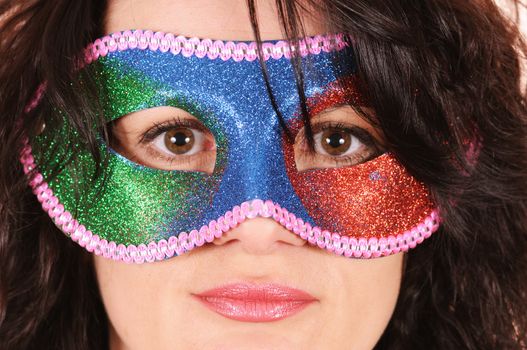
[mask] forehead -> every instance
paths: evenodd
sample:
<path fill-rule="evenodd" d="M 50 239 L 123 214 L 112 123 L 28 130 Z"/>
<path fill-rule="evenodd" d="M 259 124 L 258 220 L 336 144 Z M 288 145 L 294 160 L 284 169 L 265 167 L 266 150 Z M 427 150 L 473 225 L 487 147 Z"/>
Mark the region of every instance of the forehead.
<path fill-rule="evenodd" d="M 238 112 L 242 106 L 248 107 L 247 112 L 272 112 L 263 72 L 255 53 L 256 44 L 248 42 L 227 42 L 186 38 L 169 34 L 154 33 L 146 38 L 141 34 L 128 35 L 116 34 L 97 44 L 96 48 L 105 47 L 105 53 L 86 69 L 96 78 L 104 101 L 107 119 L 112 120 L 126 114 L 142 109 L 167 105 L 213 110 L 220 106 L 223 112 L 231 110 Z M 302 56 L 299 61 L 304 79 L 304 89 L 308 97 L 323 93 L 327 86 L 340 78 L 354 74 L 355 68 L 352 49 L 343 45 L 329 48 L 342 40 L 340 36 L 319 36 L 308 40 L 300 49 Z M 294 114 L 299 102 L 293 66 L 286 43 L 281 40 L 263 43 L 268 81 L 281 112 L 287 117 Z"/>
<path fill-rule="evenodd" d="M 246 0 L 156 0 L 154 7 L 151 0 L 109 0 L 105 17 L 105 33 L 111 33 L 125 30 L 131 28 L 148 28 L 190 36 L 228 40 L 254 40 Z M 257 6 L 259 27 L 263 40 L 279 39 L 284 37 L 278 16 L 275 1 L 265 0 L 254 0 Z M 306 35 L 314 35 L 330 31 L 325 26 L 328 21 L 324 21 L 322 17 L 318 15 L 319 11 L 312 9 L 307 1 L 298 0 L 299 13 Z"/>

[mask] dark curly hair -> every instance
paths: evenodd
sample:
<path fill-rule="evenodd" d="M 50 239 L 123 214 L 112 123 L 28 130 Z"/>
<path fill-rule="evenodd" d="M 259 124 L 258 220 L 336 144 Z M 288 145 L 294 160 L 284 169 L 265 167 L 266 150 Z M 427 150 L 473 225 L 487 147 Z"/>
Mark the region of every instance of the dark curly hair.
<path fill-rule="evenodd" d="M 326 20 L 328 31 L 345 32 L 352 38 L 360 77 L 390 149 L 411 174 L 428 185 L 442 214 L 443 221 L 440 230 L 417 248 L 407 253 L 401 290 L 394 314 L 376 349 L 527 349 L 527 113 L 521 81 L 521 64 L 525 49 L 516 24 L 504 16 L 492 0 L 358 0 L 312 1 L 276 0 L 284 31 L 291 41 L 302 34 L 301 12 L 308 11 Z M 101 0 L 50 0 L 4 1 L 0 6 L 0 349 L 104 349 L 108 347 L 108 320 L 101 301 L 90 255 L 62 234 L 43 211 L 28 186 L 18 159 L 23 137 L 49 118 L 51 107 L 67 110 L 72 123 L 98 160 L 93 124 L 100 125 L 102 117 L 88 95 L 74 93 L 79 90 L 71 86 L 79 52 L 102 33 L 106 2 Z M 47 91 L 40 106 L 20 119 L 33 93 L 42 81 L 47 81 Z M 260 40 L 254 1 L 248 0 L 255 37 Z M 305 101 L 302 89 L 302 71 L 294 60 L 300 97 Z M 468 152 L 475 144 L 477 159 Z"/>

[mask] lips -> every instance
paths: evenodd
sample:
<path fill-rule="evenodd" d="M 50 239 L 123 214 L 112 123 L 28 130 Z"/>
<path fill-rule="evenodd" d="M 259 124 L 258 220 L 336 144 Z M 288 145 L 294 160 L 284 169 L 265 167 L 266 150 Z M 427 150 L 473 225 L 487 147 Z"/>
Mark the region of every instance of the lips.
<path fill-rule="evenodd" d="M 209 309 L 221 315 L 231 319 L 247 322 L 269 322 L 279 320 L 293 315 L 299 312 L 317 299 L 308 293 L 300 290 L 275 284 L 268 284 L 260 285 L 237 283 L 239 284 L 231 284 L 205 291 L 199 294 L 193 295 Z"/>

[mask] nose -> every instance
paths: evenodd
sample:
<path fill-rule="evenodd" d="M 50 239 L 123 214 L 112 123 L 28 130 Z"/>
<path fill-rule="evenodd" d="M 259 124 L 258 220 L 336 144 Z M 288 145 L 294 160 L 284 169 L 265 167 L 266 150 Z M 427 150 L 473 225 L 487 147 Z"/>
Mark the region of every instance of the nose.
<path fill-rule="evenodd" d="M 244 251 L 250 254 L 257 255 L 262 255 L 271 254 L 284 245 L 296 246 L 300 247 L 306 244 L 306 241 L 291 232 L 272 219 L 268 218 L 257 217 L 245 221 L 238 226 L 228 231 L 221 237 L 212 242 L 216 245 L 223 245 L 229 243 L 239 243 Z"/>

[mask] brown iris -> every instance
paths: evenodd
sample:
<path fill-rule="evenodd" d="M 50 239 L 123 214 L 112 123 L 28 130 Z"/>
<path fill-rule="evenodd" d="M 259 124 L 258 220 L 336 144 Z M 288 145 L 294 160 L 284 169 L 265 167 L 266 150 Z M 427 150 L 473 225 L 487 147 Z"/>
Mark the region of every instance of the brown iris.
<path fill-rule="evenodd" d="M 329 154 L 337 156 L 342 154 L 346 152 L 349 148 L 351 144 L 351 134 L 335 129 L 330 129 L 323 132 L 321 136 L 321 141 L 323 149 Z"/>
<path fill-rule="evenodd" d="M 177 128 L 169 130 L 165 133 L 164 142 L 167 149 L 175 154 L 182 154 L 186 153 L 191 150 L 195 142 L 195 138 L 193 132 L 188 128 Z"/>

